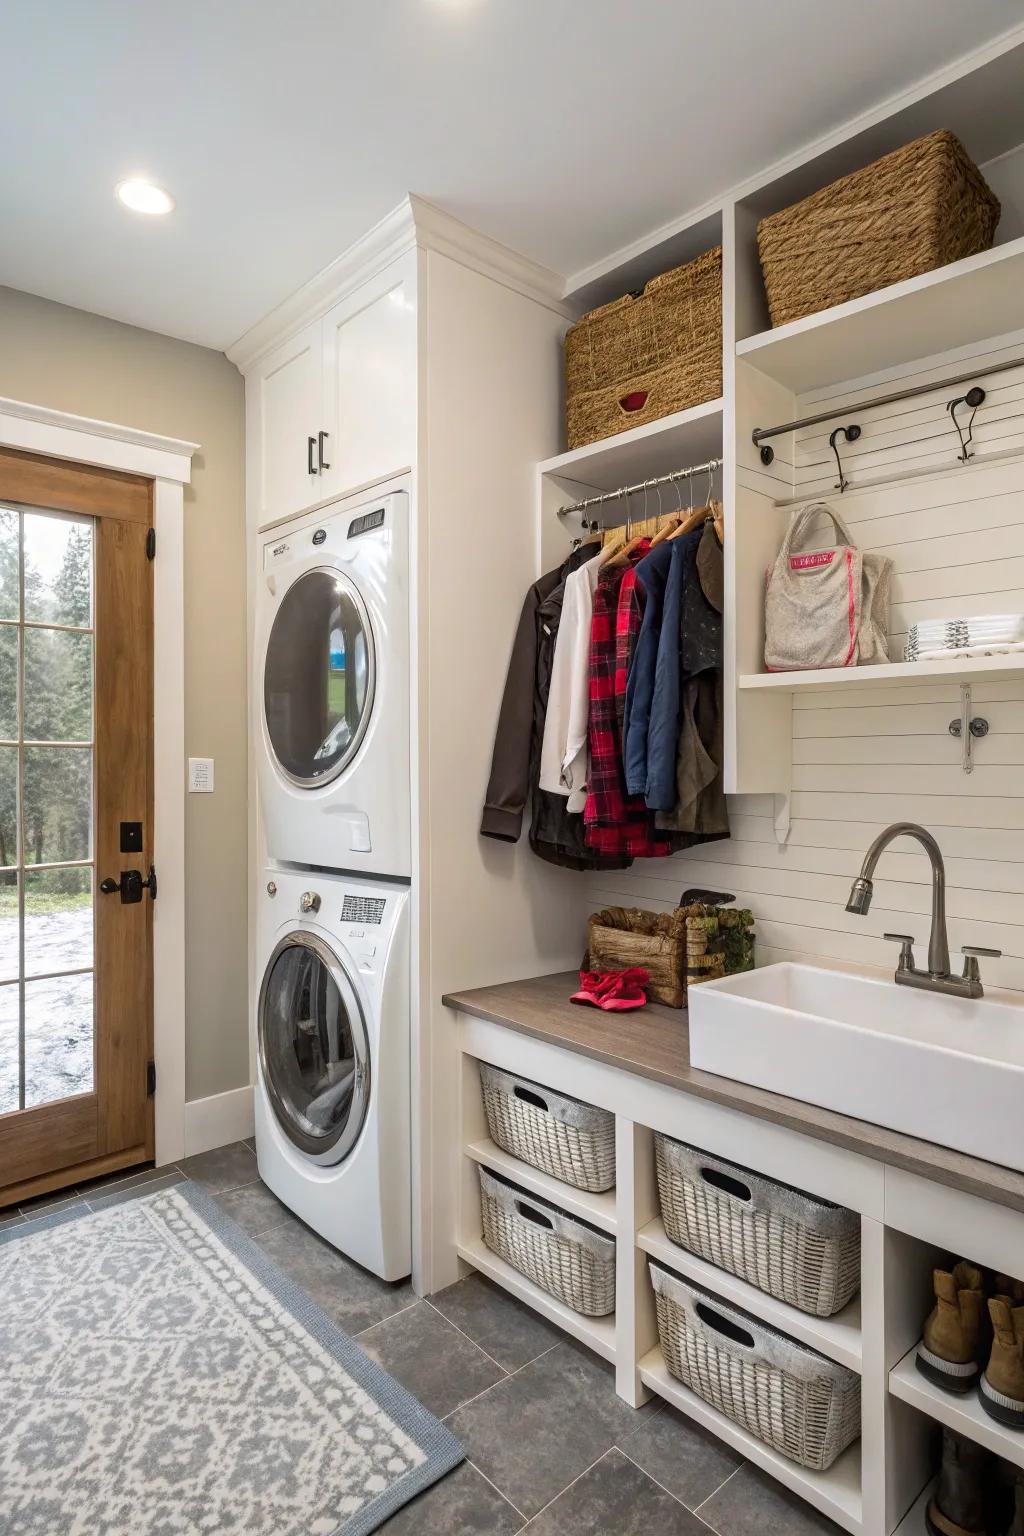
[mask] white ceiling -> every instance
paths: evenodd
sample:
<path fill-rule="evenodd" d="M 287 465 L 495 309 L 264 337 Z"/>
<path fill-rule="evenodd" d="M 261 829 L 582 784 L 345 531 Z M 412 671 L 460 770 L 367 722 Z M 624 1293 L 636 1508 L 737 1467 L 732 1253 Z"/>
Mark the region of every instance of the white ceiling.
<path fill-rule="evenodd" d="M 1021 0 L 973 0 L 968 4 L 881 0 L 630 0 L 211 0 L 54 0 L 3 8 L 3 152 L 0 156 L 0 282 L 151 329 L 223 349 L 412 191 L 564 275 L 575 273 L 1021 21 Z M 178 210 L 165 220 L 142 220 L 113 200 L 114 183 L 132 173 L 146 174 L 175 193 Z"/>

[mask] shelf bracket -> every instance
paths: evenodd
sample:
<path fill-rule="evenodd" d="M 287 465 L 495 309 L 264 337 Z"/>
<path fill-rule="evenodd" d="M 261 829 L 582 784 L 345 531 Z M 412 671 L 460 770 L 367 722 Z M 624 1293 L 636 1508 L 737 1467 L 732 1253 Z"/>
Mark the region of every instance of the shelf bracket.
<path fill-rule="evenodd" d="M 973 745 L 975 741 L 983 739 L 988 733 L 990 728 L 988 720 L 982 717 L 972 717 L 972 691 L 970 683 L 960 683 L 961 715 L 950 721 L 948 728 L 950 735 L 960 740 L 962 753 L 961 765 L 963 773 L 968 774 L 973 773 Z"/>
<path fill-rule="evenodd" d="M 791 828 L 791 798 L 789 792 L 782 794 L 773 794 L 773 823 L 776 842 L 779 847 L 783 847 L 787 844 Z"/>

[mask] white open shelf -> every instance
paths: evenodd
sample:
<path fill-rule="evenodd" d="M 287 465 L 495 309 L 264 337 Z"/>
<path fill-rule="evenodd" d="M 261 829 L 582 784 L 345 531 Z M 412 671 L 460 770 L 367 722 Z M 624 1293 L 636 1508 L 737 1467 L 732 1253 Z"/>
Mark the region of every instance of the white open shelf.
<path fill-rule="evenodd" d="M 925 1516 L 927 1507 L 934 1488 L 934 1483 L 929 1483 L 925 1488 L 896 1529 L 894 1536 L 928 1536 L 928 1530 Z"/>
<path fill-rule="evenodd" d="M 988 1415 L 982 1407 L 976 1393 L 961 1397 L 946 1393 L 931 1383 L 915 1367 L 916 1345 L 889 1374 L 889 1389 L 892 1395 L 1018 1467 L 1024 1467 L 1024 1433 L 1002 1425 Z"/>
<path fill-rule="evenodd" d="M 617 1231 L 615 1190 L 598 1195 L 574 1188 L 525 1163 L 504 1151 L 488 1138 L 482 1138 L 466 1145 L 466 1155 L 474 1161 L 508 1178 L 530 1192 L 613 1235 Z"/>
<path fill-rule="evenodd" d="M 961 661 L 894 662 L 885 664 L 786 672 L 741 674 L 738 681 L 740 690 L 769 690 L 782 693 L 836 688 L 902 684 L 911 685 L 924 681 L 941 680 L 956 684 L 963 681 L 1024 677 L 1024 653 L 965 658 Z"/>
<path fill-rule="evenodd" d="M 860 1296 L 853 1300 L 836 1316 L 830 1319 L 816 1318 L 774 1298 L 746 1282 L 731 1275 L 673 1243 L 666 1234 L 662 1220 L 656 1217 L 638 1233 L 637 1242 L 644 1251 L 681 1275 L 799 1341 L 855 1371 L 862 1369 Z"/>
<path fill-rule="evenodd" d="M 1024 237 L 982 253 L 738 342 L 737 355 L 797 395 L 845 380 L 871 375 L 934 354 L 938 336 L 945 352 L 1024 328 Z"/>
<path fill-rule="evenodd" d="M 457 1243 L 457 1252 L 464 1261 L 589 1347 L 605 1359 L 614 1362 L 616 1354 L 614 1314 L 598 1318 L 590 1318 L 576 1312 L 544 1291 L 487 1248 L 481 1237 L 475 1241 Z"/>
<path fill-rule="evenodd" d="M 719 398 L 543 461 L 538 465 L 539 474 L 559 477 L 599 490 L 611 490 L 719 456 L 722 452 L 723 401 Z M 665 511 L 676 504 L 670 500 L 665 502 Z"/>
<path fill-rule="evenodd" d="M 862 1528 L 861 1470 L 860 1441 L 856 1442 L 844 1452 L 827 1472 L 821 1473 L 805 1469 L 767 1446 L 698 1397 L 670 1374 L 659 1346 L 640 1360 L 639 1371 L 642 1380 L 651 1390 L 706 1428 L 754 1464 L 782 1483 L 849 1532 L 859 1533 Z"/>

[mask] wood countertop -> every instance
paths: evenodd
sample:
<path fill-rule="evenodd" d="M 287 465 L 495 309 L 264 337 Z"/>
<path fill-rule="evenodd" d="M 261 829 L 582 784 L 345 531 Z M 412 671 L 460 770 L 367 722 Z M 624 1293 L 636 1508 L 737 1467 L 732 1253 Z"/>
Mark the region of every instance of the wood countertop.
<path fill-rule="evenodd" d="M 725 1106 L 785 1127 L 970 1194 L 1024 1212 L 1024 1174 L 919 1139 L 690 1067 L 687 1012 L 653 1004 L 632 1013 L 610 1013 L 569 1003 L 570 993 L 578 987 L 577 972 L 565 972 L 444 995 L 443 1002 L 450 1007 Z"/>

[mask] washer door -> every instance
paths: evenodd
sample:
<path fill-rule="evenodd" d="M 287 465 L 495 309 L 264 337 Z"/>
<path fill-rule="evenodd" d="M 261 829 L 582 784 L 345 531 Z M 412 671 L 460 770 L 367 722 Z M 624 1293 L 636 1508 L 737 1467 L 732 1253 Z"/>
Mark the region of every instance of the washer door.
<path fill-rule="evenodd" d="M 264 1083 L 279 1123 L 291 1141 L 305 1152 L 328 1164 L 342 1161 L 354 1147 L 367 1114 L 370 1089 L 369 1041 L 357 994 L 341 961 L 328 945 L 314 934 L 298 931 L 281 940 L 271 956 L 261 987 L 258 1011 L 258 1043 Z"/>
<path fill-rule="evenodd" d="M 302 787 L 322 787 L 341 773 L 357 752 L 371 716 L 375 677 L 375 655 L 369 616 L 356 586 L 340 572 L 319 567 L 300 576 L 285 593 L 275 615 L 268 642 L 264 668 L 264 707 L 268 738 L 279 768 L 290 781 Z"/>

